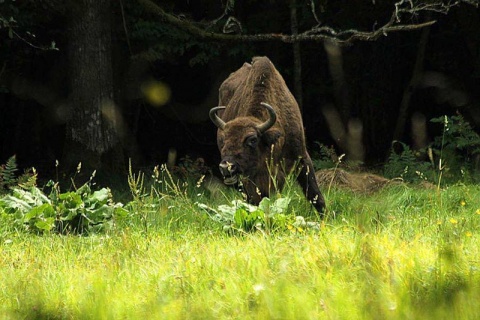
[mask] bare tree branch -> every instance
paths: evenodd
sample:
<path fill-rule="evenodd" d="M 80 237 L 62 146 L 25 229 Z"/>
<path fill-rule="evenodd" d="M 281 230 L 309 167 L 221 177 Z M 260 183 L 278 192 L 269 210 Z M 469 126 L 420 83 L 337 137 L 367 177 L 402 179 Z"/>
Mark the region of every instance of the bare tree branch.
<path fill-rule="evenodd" d="M 381 37 L 394 32 L 416 30 L 432 25 L 437 21 L 433 20 L 422 23 L 400 24 L 403 15 L 415 16 L 425 11 L 442 13 L 445 14 L 452 8 L 464 3 L 478 7 L 478 0 L 438 0 L 431 2 L 425 3 L 412 0 L 401 0 L 395 3 L 392 15 L 389 21 L 382 26 L 372 31 L 364 31 L 353 29 L 339 31 L 327 26 L 320 26 L 320 21 L 315 12 L 314 2 L 310 1 L 311 9 L 315 19 L 319 24 L 311 29 L 301 33 L 295 34 L 287 34 L 269 33 L 249 35 L 239 34 L 228 34 L 209 31 L 200 27 L 194 22 L 184 19 L 182 19 L 164 11 L 161 7 L 151 0 L 137 0 L 141 5 L 151 13 L 157 16 L 164 22 L 179 28 L 192 35 L 201 39 L 217 41 L 234 42 L 259 42 L 278 41 L 286 43 L 311 42 L 317 42 L 330 41 L 340 45 L 349 45 L 356 41 L 374 41 Z M 227 6 L 223 15 L 214 21 L 215 24 L 232 10 L 232 6 Z"/>
<path fill-rule="evenodd" d="M 447 14 L 451 8 L 458 6 L 461 4 L 468 4 L 477 7 L 479 6 L 479 0 L 454 0 L 456 1 L 448 0 L 438 0 L 431 2 L 424 3 L 416 1 L 410 0 L 399 0 L 395 5 L 395 14 L 397 18 L 397 21 L 400 21 L 400 14 L 404 13 L 417 14 L 422 11 L 433 12 Z"/>
<path fill-rule="evenodd" d="M 321 22 L 318 17 L 316 13 L 315 4 L 314 0 L 310 0 L 309 6 L 310 4 L 312 14 L 314 18 L 318 25 L 319 27 L 321 24 Z"/>
<path fill-rule="evenodd" d="M 51 42 L 50 46 L 42 46 L 34 44 L 32 41 L 27 40 L 27 38 L 21 35 L 15 30 L 16 26 L 16 21 L 14 20 L 12 16 L 10 19 L 6 19 L 4 16 L 0 15 L 0 30 L 3 26 L 3 28 L 8 28 L 9 32 L 9 37 L 12 38 L 16 37 L 17 38 L 29 46 L 36 49 L 48 51 L 46 50 L 59 50 L 57 49 L 54 41 Z M 28 32 L 27 31 L 27 35 L 32 38 L 35 38 L 35 35 Z"/>
<path fill-rule="evenodd" d="M 235 0 L 227 0 L 224 11 L 221 16 L 217 18 L 210 22 L 206 29 L 208 29 L 216 24 L 234 10 Z"/>

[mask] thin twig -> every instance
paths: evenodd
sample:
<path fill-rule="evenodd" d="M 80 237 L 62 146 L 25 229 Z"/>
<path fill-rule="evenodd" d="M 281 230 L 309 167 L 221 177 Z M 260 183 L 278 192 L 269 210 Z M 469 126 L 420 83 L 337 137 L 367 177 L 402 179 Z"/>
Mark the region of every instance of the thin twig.
<path fill-rule="evenodd" d="M 130 42 L 127 26 L 125 16 L 123 2 L 123 0 L 119 0 L 121 11 L 122 18 L 125 35 L 128 48 L 129 48 L 130 55 L 133 56 L 133 54 Z"/>
<path fill-rule="evenodd" d="M 401 0 L 395 4 L 395 9 L 389 21 L 379 28 L 369 32 L 351 29 L 339 31 L 327 26 L 320 27 L 318 25 L 304 32 L 297 34 L 284 34 L 272 33 L 248 35 L 242 34 L 227 34 L 209 31 L 201 28 L 195 22 L 179 18 L 166 12 L 158 5 L 150 0 L 139 0 L 137 1 L 150 12 L 156 15 L 164 22 L 179 28 L 190 34 L 205 40 L 233 42 L 261 42 L 278 41 L 286 43 L 311 42 L 322 42 L 328 40 L 340 45 L 347 45 L 359 40 L 364 41 L 372 41 L 393 32 L 416 30 L 433 25 L 436 21 L 434 20 L 416 24 L 398 24 L 401 20 L 401 14 L 417 14 L 423 11 L 432 11 L 446 13 L 452 8 L 462 3 L 472 4 L 478 6 L 476 2 L 469 0 L 448 1 L 447 3 L 440 2 L 436 2 L 429 4 L 416 5 L 410 0 Z M 315 21 L 320 22 L 318 18 L 315 13 Z M 311 1 L 312 11 L 314 13 L 314 8 Z"/>
<path fill-rule="evenodd" d="M 4 61 L 2 68 L 0 71 L 0 80 L 2 76 L 5 71 L 7 63 L 8 62 Z"/>
<path fill-rule="evenodd" d="M 318 17 L 316 13 L 315 5 L 314 0 L 311 0 L 310 3 L 311 11 L 313 16 L 317 23 L 317 26 L 320 26 L 321 24 L 321 22 Z"/>
<path fill-rule="evenodd" d="M 21 36 L 13 29 L 11 29 L 11 30 L 13 34 L 14 35 L 22 41 L 28 45 L 36 49 L 47 51 L 48 50 L 59 50 L 53 46 L 52 47 L 40 46 L 35 45 L 27 40 Z"/>

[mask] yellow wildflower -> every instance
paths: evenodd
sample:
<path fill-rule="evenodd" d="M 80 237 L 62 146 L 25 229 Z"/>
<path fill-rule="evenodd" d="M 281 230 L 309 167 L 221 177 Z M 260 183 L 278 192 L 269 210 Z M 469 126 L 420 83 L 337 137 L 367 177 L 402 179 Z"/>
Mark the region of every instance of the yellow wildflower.
<path fill-rule="evenodd" d="M 478 209 L 474 212 L 478 215 L 480 215 L 480 209 Z"/>
<path fill-rule="evenodd" d="M 468 231 L 466 232 L 465 233 L 466 237 L 472 237 L 472 232 Z"/>
<path fill-rule="evenodd" d="M 297 231 L 297 229 L 292 225 L 287 225 L 287 229 L 291 231 L 292 233 L 296 233 Z"/>
<path fill-rule="evenodd" d="M 449 221 L 451 222 L 449 223 L 456 224 L 459 222 L 454 218 L 451 218 Z"/>
<path fill-rule="evenodd" d="M 462 207 L 466 205 L 466 204 L 465 200 L 462 200 L 461 199 L 460 204 Z"/>

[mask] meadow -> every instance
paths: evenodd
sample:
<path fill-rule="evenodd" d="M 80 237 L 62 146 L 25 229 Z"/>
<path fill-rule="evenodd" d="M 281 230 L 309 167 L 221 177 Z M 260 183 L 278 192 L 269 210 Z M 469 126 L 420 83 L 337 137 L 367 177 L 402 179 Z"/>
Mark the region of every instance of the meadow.
<path fill-rule="evenodd" d="M 480 313 L 480 188 L 477 184 L 457 183 L 440 188 L 427 188 L 417 185 L 393 184 L 371 194 L 361 194 L 335 187 L 323 190 L 328 206 L 325 219 L 319 218 L 295 186 L 288 186 L 276 199 L 289 199 L 279 210 L 273 200 L 261 209 L 237 210 L 228 217 L 228 208 L 245 206 L 240 193 L 232 191 L 212 193 L 198 185 L 172 184 L 167 189 L 144 184 L 141 175 L 131 175 L 129 180 L 133 201 L 124 207 L 130 214 L 112 218 L 104 229 L 84 235 L 62 234 L 55 232 L 31 232 L 19 229 L 9 214 L 4 211 L 0 216 L 0 318 L 5 319 L 448 319 L 479 319 Z"/>

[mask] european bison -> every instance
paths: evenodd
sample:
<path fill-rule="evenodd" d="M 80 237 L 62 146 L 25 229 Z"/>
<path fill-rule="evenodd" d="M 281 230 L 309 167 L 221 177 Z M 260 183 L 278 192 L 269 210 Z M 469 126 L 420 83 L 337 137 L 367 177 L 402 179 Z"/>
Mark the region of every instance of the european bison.
<path fill-rule="evenodd" d="M 230 75 L 222 84 L 219 90 L 219 106 L 210 109 L 210 118 L 218 128 L 217 135 L 217 142 L 222 158 L 219 168 L 224 178 L 224 183 L 230 185 L 241 181 L 249 201 L 255 204 L 259 203 L 262 197 L 267 196 L 276 188 L 281 189 L 284 184 L 286 175 L 299 164 L 301 169 L 298 180 L 308 198 L 313 204 L 319 213 L 323 212 L 325 205 L 324 199 L 318 187 L 311 159 L 306 149 L 304 130 L 300 111 L 297 102 L 287 87 L 283 78 L 267 57 L 254 57 L 251 64 L 246 63 L 239 69 Z"/>

